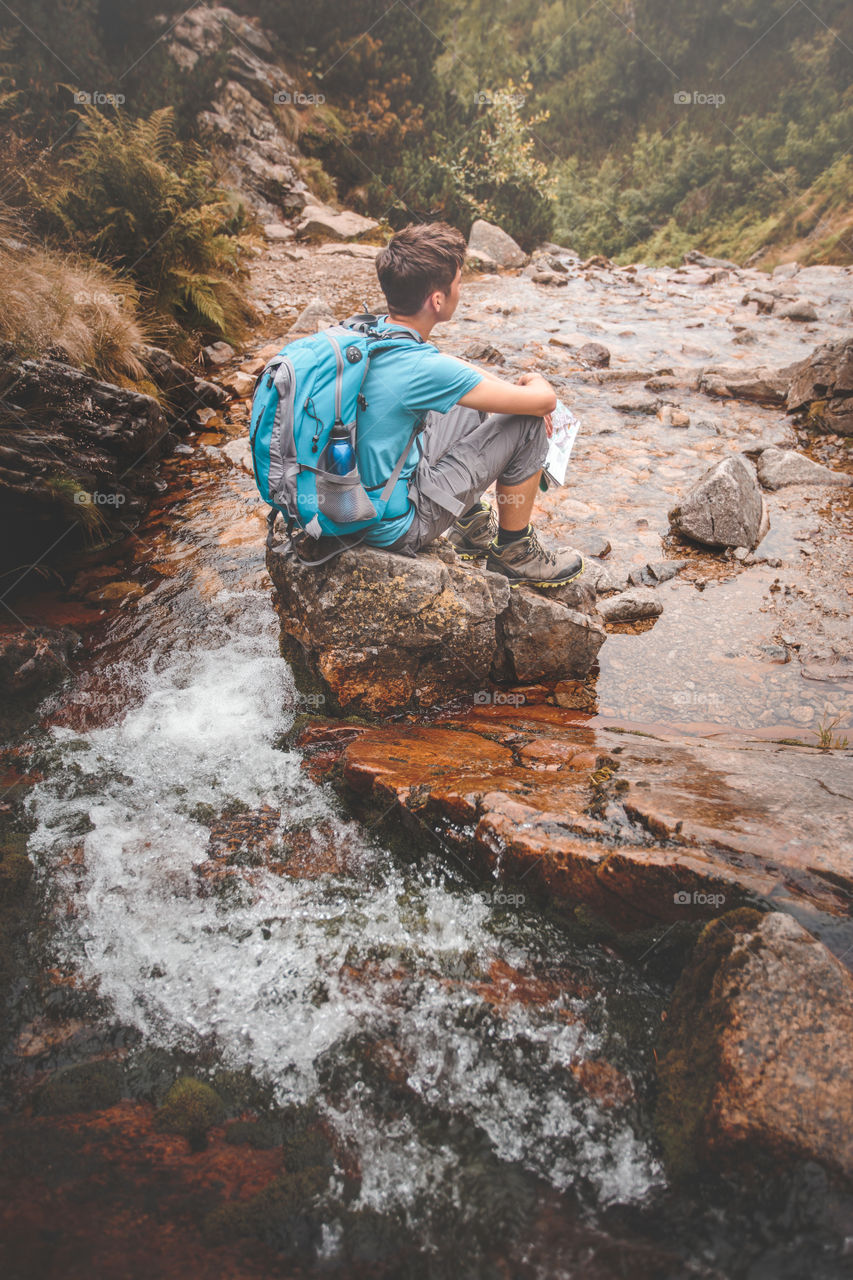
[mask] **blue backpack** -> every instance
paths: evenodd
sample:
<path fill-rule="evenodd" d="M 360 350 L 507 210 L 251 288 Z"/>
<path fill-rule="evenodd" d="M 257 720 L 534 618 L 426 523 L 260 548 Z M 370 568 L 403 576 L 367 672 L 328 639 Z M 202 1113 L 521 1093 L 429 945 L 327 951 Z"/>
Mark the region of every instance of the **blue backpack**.
<path fill-rule="evenodd" d="M 256 483 L 262 498 L 270 505 L 268 546 L 272 544 L 272 530 L 278 512 L 287 518 L 289 533 L 296 524 L 315 539 L 323 535 L 348 538 L 327 556 L 302 563 L 322 564 L 354 541 L 348 536 L 367 529 L 381 521 L 422 423 L 417 422 L 390 476 L 383 483 L 365 488 L 359 475 L 357 460 L 358 410 L 367 407 L 362 388 L 373 356 L 381 351 L 421 345 L 425 340 L 410 329 L 378 330 L 376 316 L 364 314 L 295 341 L 270 360 L 255 383 L 250 424 L 250 438 Z M 356 464 L 347 475 L 338 475 L 330 465 L 329 441 L 334 428 L 346 427 Z"/>

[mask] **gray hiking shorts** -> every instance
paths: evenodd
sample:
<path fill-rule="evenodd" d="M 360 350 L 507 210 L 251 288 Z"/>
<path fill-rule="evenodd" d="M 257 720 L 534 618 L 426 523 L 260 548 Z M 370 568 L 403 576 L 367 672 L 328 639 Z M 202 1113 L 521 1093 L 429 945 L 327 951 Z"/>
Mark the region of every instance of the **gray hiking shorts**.
<path fill-rule="evenodd" d="M 409 495 L 416 508 L 414 521 L 406 533 L 386 550 L 412 556 L 448 529 L 457 517 L 473 505 L 495 480 L 508 486 L 520 484 L 542 468 L 548 449 L 548 440 L 543 419 L 538 417 L 500 414 L 487 415 L 477 410 L 457 405 L 446 414 L 428 413 L 421 439 L 422 457 L 410 481 Z"/>

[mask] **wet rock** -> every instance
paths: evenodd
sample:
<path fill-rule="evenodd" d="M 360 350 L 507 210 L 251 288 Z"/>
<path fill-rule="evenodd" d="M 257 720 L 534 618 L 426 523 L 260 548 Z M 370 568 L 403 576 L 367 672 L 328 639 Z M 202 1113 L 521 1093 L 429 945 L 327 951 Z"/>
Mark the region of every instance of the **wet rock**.
<path fill-rule="evenodd" d="M 787 393 L 786 406 L 788 413 L 806 412 L 808 425 L 823 431 L 849 436 L 853 434 L 853 338 L 846 338 L 838 342 L 822 344 L 804 361 L 794 367 L 794 373 Z"/>
<path fill-rule="evenodd" d="M 282 222 L 275 222 L 263 224 L 262 231 L 266 240 L 272 242 L 286 242 L 292 240 L 295 235 L 293 228 Z"/>
<path fill-rule="evenodd" d="M 800 322 L 810 322 L 818 320 L 818 314 L 814 305 L 804 300 L 798 300 L 780 307 L 776 313 L 779 318 L 788 319 Z"/>
<path fill-rule="evenodd" d="M 660 1091 L 656 1122 L 671 1169 L 682 1175 L 707 1162 L 724 1172 L 741 1172 L 746 1167 L 778 1168 L 779 1163 L 812 1159 L 849 1177 L 853 1174 L 853 1078 L 848 1070 L 850 1045 L 853 1040 L 853 977 L 823 946 L 789 915 L 740 911 L 707 926 L 677 986 L 657 1054 Z"/>
<path fill-rule="evenodd" d="M 501 351 L 488 343 L 480 342 L 470 343 L 463 353 L 463 359 L 483 362 L 491 364 L 505 364 L 505 358 Z"/>
<path fill-rule="evenodd" d="M 62 682 L 70 673 L 69 661 L 81 644 L 80 637 L 68 628 L 54 629 L 43 627 L 31 627 L 9 623 L 0 626 L 0 692 L 8 698 L 41 692 Z"/>
<path fill-rule="evenodd" d="M 238 370 L 227 376 L 223 381 L 223 385 L 234 397 L 241 399 L 249 397 L 252 393 L 255 383 L 255 377 L 245 372 Z"/>
<path fill-rule="evenodd" d="M 612 548 L 609 538 L 604 534 L 593 530 L 578 535 L 578 539 L 581 545 L 581 550 L 588 556 L 596 558 L 604 558 L 611 552 Z"/>
<path fill-rule="evenodd" d="M 473 250 L 469 247 L 466 253 L 466 262 L 472 269 L 487 273 L 497 273 L 499 270 L 499 264 L 495 258 L 483 249 Z"/>
<path fill-rule="evenodd" d="M 471 226 L 468 244 L 469 253 L 473 256 L 484 253 L 501 268 L 522 267 L 526 261 L 526 256 L 516 241 L 499 227 L 482 219 L 476 219 Z"/>
<path fill-rule="evenodd" d="M 189 418 L 199 406 L 215 409 L 220 408 L 228 401 L 221 387 L 200 377 L 179 362 L 167 351 L 161 348 L 146 345 L 139 348 L 139 355 L 151 379 L 162 394 L 162 398 L 174 410 L 181 410 L 183 418 Z"/>
<path fill-rule="evenodd" d="M 756 547 L 769 529 L 769 518 L 753 464 L 743 455 L 734 453 L 709 469 L 668 514 L 672 530 L 710 547 Z"/>
<path fill-rule="evenodd" d="M 773 310 L 777 299 L 775 295 L 762 292 L 758 290 L 751 290 L 745 294 L 741 301 L 741 306 L 746 306 L 752 303 L 756 305 L 759 314 L 770 314 Z"/>
<path fill-rule="evenodd" d="M 314 297 L 300 313 L 289 330 L 291 334 L 313 333 L 336 323 L 336 319 L 327 301 L 320 297 Z"/>
<path fill-rule="evenodd" d="M 683 255 L 683 262 L 688 265 L 693 265 L 711 269 L 716 269 L 739 270 L 738 265 L 730 260 L 725 260 L 712 257 L 706 255 L 697 250 L 690 250 Z"/>
<path fill-rule="evenodd" d="M 612 407 L 618 412 L 629 415 L 653 415 L 657 413 L 660 403 L 658 397 L 637 393 L 620 397 L 611 401 Z"/>
<path fill-rule="evenodd" d="M 632 570 L 629 574 L 629 580 L 632 585 L 637 586 L 645 585 L 653 586 L 674 578 L 688 563 L 687 559 L 666 561 L 649 562 L 639 569 Z"/>
<path fill-rule="evenodd" d="M 659 616 L 663 611 L 663 604 L 651 588 L 638 586 L 601 601 L 598 606 L 600 614 L 606 623 L 632 622 Z"/>
<path fill-rule="evenodd" d="M 336 211 L 324 205 L 313 203 L 304 207 L 297 229 L 298 238 L 311 241 L 334 240 L 348 240 L 357 238 L 377 229 L 379 224 L 373 219 L 365 217 L 352 211 Z"/>
<path fill-rule="evenodd" d="M 0 571 L 39 561 L 45 555 L 59 556 L 125 532 L 128 525 L 136 522 L 153 487 L 157 461 L 169 443 L 169 419 L 153 397 L 102 382 L 62 362 L 49 359 L 20 361 L 9 348 L 0 352 L 0 379 L 6 387 L 0 412 L 3 445 L 0 457 Z"/>
<path fill-rule="evenodd" d="M 545 676 L 580 677 L 587 673 L 605 636 L 595 616 L 593 591 L 587 585 L 568 584 L 568 602 L 558 602 L 522 588 L 511 592 L 506 578 L 459 562 L 450 547 L 436 547 L 411 559 L 368 548 L 348 549 L 326 567 L 302 568 L 292 555 L 273 550 L 267 558 L 287 653 L 322 687 L 330 707 L 382 714 L 406 707 L 428 707 L 446 702 L 456 694 L 484 689 L 492 677 L 502 682 L 535 681 Z"/>
<path fill-rule="evenodd" d="M 853 477 L 841 472 L 836 472 L 795 451 L 770 447 L 762 450 L 757 462 L 757 474 L 762 485 L 767 489 L 774 491 L 789 485 L 806 484 L 849 486 L 853 481 Z"/>
<path fill-rule="evenodd" d="M 588 366 L 601 368 L 610 366 L 611 354 L 608 348 L 601 343 L 590 342 L 583 345 L 577 353 L 578 359 Z"/>
<path fill-rule="evenodd" d="M 702 372 L 699 378 L 699 389 L 707 394 L 722 397 L 732 397 L 767 404 L 784 404 L 792 378 L 798 366 L 792 365 L 777 369 L 762 367 L 751 369 L 732 369 L 709 367 Z"/>
<path fill-rule="evenodd" d="M 96 1061 L 66 1068 L 49 1077 L 36 1093 L 33 1102 L 34 1112 L 38 1115 L 60 1115 L 68 1113 L 100 1110 L 114 1105 L 121 1099 L 123 1092 L 123 1073 L 118 1063 L 111 1061 Z"/>

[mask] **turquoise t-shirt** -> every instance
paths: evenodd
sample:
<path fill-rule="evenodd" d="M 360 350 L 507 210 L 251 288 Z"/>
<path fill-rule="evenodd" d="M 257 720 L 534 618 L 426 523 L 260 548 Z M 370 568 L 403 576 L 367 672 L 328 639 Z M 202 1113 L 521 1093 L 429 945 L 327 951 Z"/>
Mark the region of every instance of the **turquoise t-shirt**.
<path fill-rule="evenodd" d="M 417 347 L 379 352 L 372 360 L 363 388 L 366 406 L 358 415 L 358 465 L 362 481 L 367 487 L 383 484 L 391 474 L 415 424 L 429 411 L 447 412 L 465 395 L 482 381 L 482 375 L 453 357 L 441 353 L 428 341 Z M 407 531 L 416 515 L 414 506 L 407 496 L 405 509 L 398 514 L 390 503 L 388 516 L 365 532 L 365 542 L 377 546 L 389 546 Z M 419 460 L 418 447 L 413 444 L 401 473 L 401 480 L 408 482 Z M 377 328 L 407 329 L 404 325 L 388 322 L 387 316 L 380 316 Z M 405 487 L 401 483 L 396 492 L 405 494 Z"/>

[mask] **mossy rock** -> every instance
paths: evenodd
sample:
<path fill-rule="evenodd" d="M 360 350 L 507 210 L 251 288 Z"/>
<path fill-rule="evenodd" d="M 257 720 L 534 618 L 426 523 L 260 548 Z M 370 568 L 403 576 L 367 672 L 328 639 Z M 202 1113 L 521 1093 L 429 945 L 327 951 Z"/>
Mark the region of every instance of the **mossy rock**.
<path fill-rule="evenodd" d="M 156 1116 L 156 1126 L 159 1130 L 180 1135 L 188 1139 L 192 1150 L 200 1150 L 206 1145 L 208 1130 L 225 1118 L 225 1105 L 217 1093 L 206 1083 L 186 1076 L 176 1082 L 169 1090 Z"/>
<path fill-rule="evenodd" d="M 9 906 L 20 902 L 27 892 L 32 878 L 33 868 L 28 858 L 23 853 L 11 853 L 4 857 L 0 864 L 0 906 Z"/>
<path fill-rule="evenodd" d="M 679 979 L 657 1048 L 657 1068 L 659 1087 L 655 1123 L 669 1172 L 676 1179 L 688 1178 L 698 1172 L 702 1128 L 718 1081 L 719 1037 L 726 1024 L 726 1012 L 714 1004 L 712 989 L 716 975 L 742 934 L 754 931 L 764 917 L 761 912 L 744 906 L 706 924 L 698 939 L 691 960 Z"/>
<path fill-rule="evenodd" d="M 66 1068 L 49 1077 L 39 1089 L 33 1100 L 33 1108 L 36 1115 L 57 1115 L 76 1112 L 89 1112 L 104 1109 L 120 1101 L 124 1091 L 123 1071 L 118 1063 L 111 1061 L 99 1061 Z"/>

